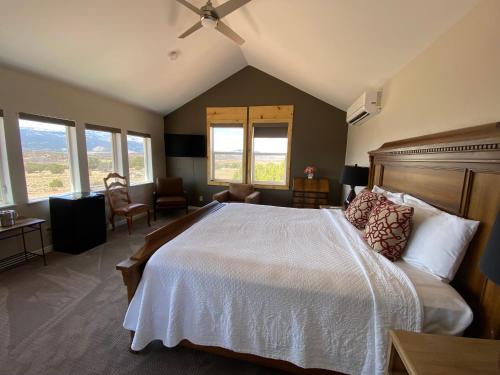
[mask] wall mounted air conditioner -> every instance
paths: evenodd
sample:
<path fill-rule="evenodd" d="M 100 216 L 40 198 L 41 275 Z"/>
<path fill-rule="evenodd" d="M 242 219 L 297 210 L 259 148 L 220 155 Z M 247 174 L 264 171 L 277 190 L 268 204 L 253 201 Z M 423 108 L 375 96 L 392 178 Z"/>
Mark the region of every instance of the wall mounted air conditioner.
<path fill-rule="evenodd" d="M 367 120 L 371 117 L 379 113 L 381 109 L 381 96 L 382 92 L 373 90 L 364 92 L 347 110 L 347 117 L 346 117 L 348 125 L 359 125 Z"/>

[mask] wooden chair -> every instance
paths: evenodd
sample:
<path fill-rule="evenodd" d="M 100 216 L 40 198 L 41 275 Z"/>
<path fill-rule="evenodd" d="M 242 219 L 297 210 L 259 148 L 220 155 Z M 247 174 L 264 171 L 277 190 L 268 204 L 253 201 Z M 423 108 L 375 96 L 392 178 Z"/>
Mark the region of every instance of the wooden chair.
<path fill-rule="evenodd" d="M 117 173 L 109 173 L 108 176 L 103 179 L 106 190 L 106 195 L 110 210 L 110 215 L 109 220 L 114 231 L 115 227 L 114 220 L 115 215 L 123 216 L 126 218 L 128 227 L 128 233 L 131 234 L 132 226 L 132 220 L 133 216 L 145 212 L 147 213 L 147 218 L 148 226 L 151 226 L 150 221 L 150 211 L 148 205 L 140 203 L 132 203 L 129 194 L 127 181 L 126 177 L 122 176 Z M 109 179 L 115 179 L 110 184 Z"/>

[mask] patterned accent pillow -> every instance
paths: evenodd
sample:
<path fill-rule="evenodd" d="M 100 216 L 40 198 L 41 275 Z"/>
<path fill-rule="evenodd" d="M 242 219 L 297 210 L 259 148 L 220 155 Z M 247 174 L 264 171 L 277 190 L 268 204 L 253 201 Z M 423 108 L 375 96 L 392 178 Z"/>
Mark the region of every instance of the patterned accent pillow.
<path fill-rule="evenodd" d="M 390 201 L 386 201 L 377 205 L 372 211 L 367 223 L 364 236 L 370 247 L 393 262 L 400 258 L 407 244 L 411 231 L 411 221 L 414 209 L 408 206 L 398 205 Z"/>
<path fill-rule="evenodd" d="M 370 213 L 377 203 L 387 201 L 386 197 L 380 194 L 372 192 L 367 189 L 363 189 L 354 199 L 349 205 L 345 211 L 345 215 L 348 221 L 352 223 L 356 228 L 360 229 L 364 229 L 368 220 Z"/>

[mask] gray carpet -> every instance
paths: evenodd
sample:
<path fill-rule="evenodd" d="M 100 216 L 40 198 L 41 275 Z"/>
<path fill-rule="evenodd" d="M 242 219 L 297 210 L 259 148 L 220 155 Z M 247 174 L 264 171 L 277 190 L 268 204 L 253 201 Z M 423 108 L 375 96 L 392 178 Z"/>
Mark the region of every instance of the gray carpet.
<path fill-rule="evenodd" d="M 40 259 L 0 274 L 0 375 L 126 374 L 277 374 L 281 372 L 238 361 L 184 348 L 166 348 L 159 342 L 152 343 L 140 355 L 128 352 L 128 332 L 121 327 L 126 307 L 126 291 L 120 275 L 115 269 L 116 264 L 127 257 L 143 244 L 144 235 L 151 230 L 143 219 L 136 222 L 133 235 L 128 236 L 124 226 L 109 234 L 107 243 L 79 255 L 70 255 L 53 252 L 48 255 L 48 266 L 44 267 Z M 153 224 L 153 228 L 160 226 L 172 219 L 164 217 Z"/>

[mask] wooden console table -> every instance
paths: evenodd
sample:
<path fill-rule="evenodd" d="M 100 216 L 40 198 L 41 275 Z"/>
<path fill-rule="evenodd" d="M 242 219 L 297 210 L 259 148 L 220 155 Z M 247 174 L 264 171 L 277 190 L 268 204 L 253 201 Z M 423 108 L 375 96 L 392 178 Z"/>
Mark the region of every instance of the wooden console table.
<path fill-rule="evenodd" d="M 293 181 L 293 197 L 292 206 L 298 208 L 319 208 L 320 205 L 328 205 L 329 182 L 327 178 L 314 179 L 310 179 L 299 177 L 295 177 Z"/>
<path fill-rule="evenodd" d="M 47 265 L 46 260 L 42 230 L 42 225 L 46 220 L 34 218 L 19 218 L 14 225 L 6 227 L 0 227 L 0 240 L 22 236 L 23 251 L 0 260 L 0 270 L 5 270 L 13 267 L 19 264 L 24 263 L 36 257 L 42 257 L 43 259 L 44 265 Z M 26 245 L 25 234 L 32 232 L 39 232 L 40 236 L 42 254 L 38 254 L 33 252 L 27 251 Z M 5 236 L 2 234 L 8 234 Z"/>

